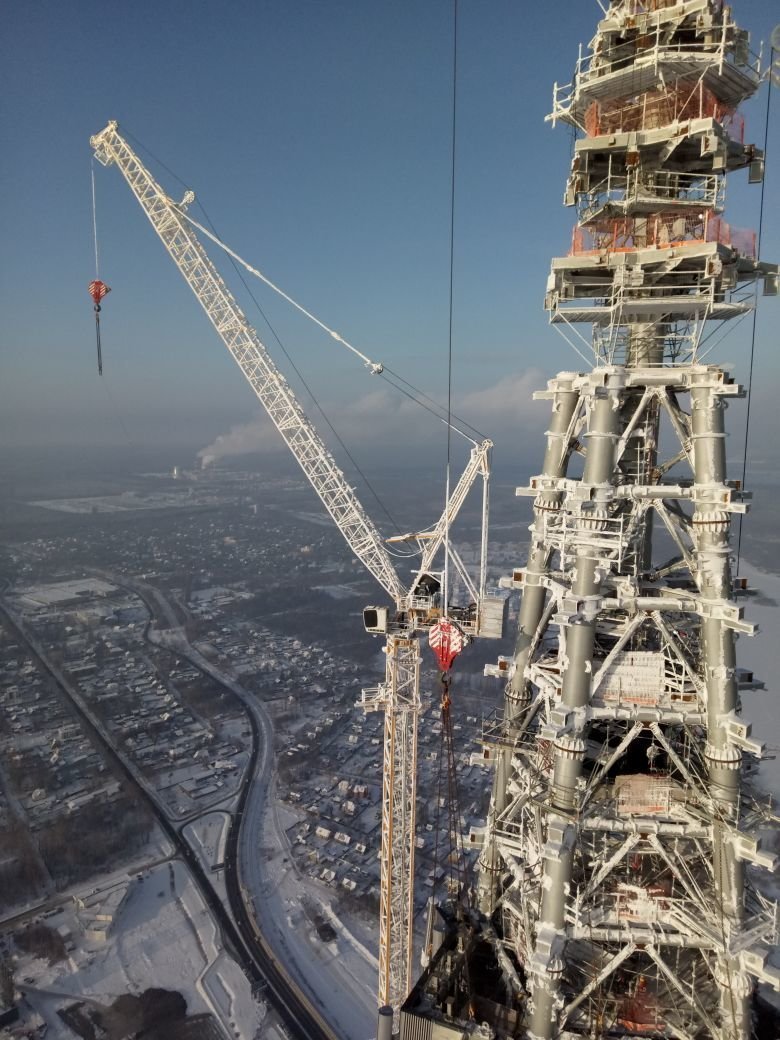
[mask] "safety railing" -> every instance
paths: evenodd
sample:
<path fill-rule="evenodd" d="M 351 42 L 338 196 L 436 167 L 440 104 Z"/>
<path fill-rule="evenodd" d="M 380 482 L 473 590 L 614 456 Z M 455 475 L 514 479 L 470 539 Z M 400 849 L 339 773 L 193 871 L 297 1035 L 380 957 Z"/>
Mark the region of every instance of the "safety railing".
<path fill-rule="evenodd" d="M 596 100 L 589 105 L 584 114 L 584 130 L 589 137 L 648 131 L 698 119 L 710 118 L 722 125 L 732 139 L 744 143 L 744 118 L 718 100 L 715 94 L 705 86 L 700 78 L 694 81 L 679 81 L 665 89 L 648 90 L 628 100 L 620 99 L 603 102 Z"/>
<path fill-rule="evenodd" d="M 629 878 L 624 882 L 617 882 L 613 890 L 600 890 L 596 896 L 590 895 L 578 888 L 566 916 L 572 925 L 581 927 L 596 926 L 606 921 L 644 924 L 667 923 L 672 916 L 672 909 L 688 903 L 687 909 L 694 912 L 699 908 L 690 900 L 672 897 L 672 885 L 668 882 L 643 884 L 640 878 Z"/>
<path fill-rule="evenodd" d="M 660 171 L 651 174 L 643 173 L 629 168 L 626 172 L 614 173 L 610 169 L 607 175 L 589 191 L 579 194 L 577 201 L 579 224 L 585 224 L 594 219 L 603 208 L 611 203 L 623 203 L 629 206 L 633 203 L 654 203 L 660 211 L 666 206 L 678 209 L 690 207 L 704 208 L 719 212 L 723 208 L 725 197 L 725 187 L 724 178 L 716 174 L 705 175 Z"/>
<path fill-rule="evenodd" d="M 725 17 L 718 41 L 681 41 L 677 44 L 661 41 L 660 24 L 655 33 L 655 40 L 652 46 L 643 45 L 643 38 L 638 37 L 624 44 L 612 47 L 606 56 L 599 49 L 579 56 L 575 68 L 574 84 L 582 86 L 595 77 L 602 77 L 629 67 L 637 63 L 660 65 L 673 61 L 677 64 L 688 56 L 700 66 L 700 59 L 705 56 L 718 65 L 727 63 L 741 70 L 746 77 L 757 82 L 759 77 L 759 57 L 746 46 L 740 48 L 733 43 L 732 33 L 737 27 Z"/>
<path fill-rule="evenodd" d="M 675 45 L 661 39 L 661 18 L 651 32 L 652 45 L 645 44 L 648 37 L 636 38 L 620 46 L 612 47 L 606 56 L 599 48 L 600 39 L 594 52 L 580 53 L 571 82 L 561 85 L 555 83 L 553 93 L 553 112 L 547 117 L 554 125 L 559 119 L 585 130 L 585 113 L 578 102 L 579 91 L 593 81 L 624 70 L 658 69 L 671 63 L 677 68 L 688 59 L 691 66 L 691 76 L 699 77 L 705 58 L 710 65 L 721 69 L 727 64 L 736 69 L 755 87 L 761 80 L 761 57 L 750 49 L 745 35 L 740 33 L 726 9 L 720 29 L 720 38 L 714 41 L 700 42 L 681 41 Z M 647 13 L 651 8 L 646 2 L 636 14 Z"/>

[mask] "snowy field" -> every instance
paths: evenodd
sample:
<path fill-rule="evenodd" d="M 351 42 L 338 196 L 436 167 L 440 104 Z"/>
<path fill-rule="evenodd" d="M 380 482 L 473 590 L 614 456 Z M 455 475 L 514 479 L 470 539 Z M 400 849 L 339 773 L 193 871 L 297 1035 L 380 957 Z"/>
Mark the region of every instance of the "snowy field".
<path fill-rule="evenodd" d="M 23 956 L 16 977 L 24 982 L 30 1004 L 48 1023 L 47 1038 L 72 1040 L 73 1035 L 55 1013 L 72 1000 L 88 996 L 108 1004 L 122 993 L 138 993 L 153 985 L 178 991 L 186 998 L 189 1013 L 211 1013 L 220 1024 L 226 1037 L 241 1040 L 282 1040 L 284 1033 L 265 1020 L 265 1007 L 252 997 L 250 985 L 237 964 L 221 948 L 216 928 L 184 865 L 164 863 L 133 880 L 106 942 L 85 937 L 85 915 L 70 911 L 49 921 L 54 928 L 68 920 L 75 945 L 67 961 L 54 966 Z M 285 835 L 295 816 L 271 798 L 250 798 L 245 811 L 256 846 L 241 848 L 242 876 L 252 896 L 259 925 L 289 970 L 344 1040 L 367 1040 L 375 1035 L 377 952 L 347 930 L 331 909 L 334 890 L 297 874 Z M 780 663 L 780 577 L 743 562 L 739 571 L 758 594 L 744 599 L 745 619 L 760 626 L 757 637 L 740 636 L 737 649 L 738 665 L 751 668 L 768 689 L 743 693 L 743 714 L 753 725 L 753 737 L 767 744 L 767 756 L 759 766 L 762 788 L 780 797 L 780 737 L 775 682 Z M 215 810 L 186 828 L 186 837 L 208 869 L 223 861 L 228 813 Z M 305 898 L 334 926 L 336 940 L 324 943 L 306 916 Z"/>
<path fill-rule="evenodd" d="M 84 997 L 108 1004 L 121 994 L 137 994 L 152 986 L 180 992 L 186 1000 L 188 1014 L 211 1013 L 222 1027 L 226 1039 L 254 1040 L 268 1034 L 262 1027 L 266 1008 L 252 997 L 250 984 L 239 967 L 222 949 L 217 929 L 184 864 L 171 861 L 129 881 L 127 893 L 106 941 L 91 941 L 79 926 L 73 928 L 74 947 L 67 961 L 51 966 L 38 959 L 23 956 L 17 969 L 30 1005 L 43 1016 L 48 1025 L 47 1040 L 72 1040 L 74 1034 L 57 1018 L 57 1009 Z M 74 916 L 84 921 L 83 911 Z"/>
<path fill-rule="evenodd" d="M 203 816 L 189 824 L 183 829 L 183 835 L 191 846 L 195 850 L 204 866 L 208 870 L 223 866 L 225 858 L 225 849 L 230 818 L 230 813 L 223 811 L 214 811 Z"/>
<path fill-rule="evenodd" d="M 210 872 L 210 883 L 225 906 L 229 905 L 223 867 L 225 856 L 225 851 L 230 819 L 230 812 L 218 810 L 207 814 L 183 828 L 182 835 L 198 857 L 205 870 Z"/>

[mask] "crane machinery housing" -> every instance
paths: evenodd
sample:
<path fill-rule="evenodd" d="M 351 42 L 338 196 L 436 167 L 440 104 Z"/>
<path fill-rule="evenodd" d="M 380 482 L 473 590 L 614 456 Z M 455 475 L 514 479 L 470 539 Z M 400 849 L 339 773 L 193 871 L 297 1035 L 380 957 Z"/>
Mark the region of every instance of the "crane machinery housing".
<path fill-rule="evenodd" d="M 506 595 L 488 593 L 486 571 L 490 440 L 473 441 L 469 459 L 437 522 L 431 529 L 391 539 L 418 542 L 421 560 L 408 590 L 401 581 L 385 543 L 347 480 L 204 249 L 195 230 L 227 248 L 189 216 L 186 210 L 196 196 L 189 190 L 178 204 L 163 191 L 118 129 L 117 121 L 112 121 L 89 141 L 100 164 L 118 167 L 166 249 L 353 552 L 388 595 L 389 605 L 369 606 L 363 615 L 367 632 L 385 635 L 385 680 L 375 688 L 363 690 L 362 707 L 384 712 L 384 751 L 382 805 L 378 1004 L 397 1010 L 408 993 L 413 947 L 415 820 L 417 784 L 417 738 L 420 703 L 420 634 L 443 622 L 455 626 L 466 638 L 499 638 L 503 633 Z M 477 478 L 482 480 L 482 528 L 479 573 L 472 576 L 447 536 Z M 444 548 L 466 595 L 464 603 L 446 602 L 447 580 L 435 560 Z"/>

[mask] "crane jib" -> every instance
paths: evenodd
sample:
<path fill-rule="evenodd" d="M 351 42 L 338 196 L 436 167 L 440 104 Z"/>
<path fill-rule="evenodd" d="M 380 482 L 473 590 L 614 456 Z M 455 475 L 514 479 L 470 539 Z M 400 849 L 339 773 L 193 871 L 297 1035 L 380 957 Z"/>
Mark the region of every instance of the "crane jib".
<path fill-rule="evenodd" d="M 255 393 L 353 552 L 398 606 L 403 602 L 405 591 L 381 537 L 285 380 L 209 258 L 192 227 L 186 222 L 175 204 L 163 191 L 119 132 L 116 122 L 111 121 L 105 129 L 90 139 L 97 158 L 103 165 L 116 164 L 164 245 Z"/>

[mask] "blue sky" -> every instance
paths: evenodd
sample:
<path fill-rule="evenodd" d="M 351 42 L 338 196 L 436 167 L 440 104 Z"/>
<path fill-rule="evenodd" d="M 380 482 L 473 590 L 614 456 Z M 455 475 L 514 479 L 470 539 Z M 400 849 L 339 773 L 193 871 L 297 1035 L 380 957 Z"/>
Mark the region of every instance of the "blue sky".
<path fill-rule="evenodd" d="M 5 6 L 2 72 L 3 196 L 0 434 L 7 443 L 178 443 L 201 446 L 257 413 L 254 400 L 115 169 L 96 168 L 101 276 L 113 289 L 102 313 L 106 380 L 97 377 L 91 304 L 85 289 L 93 274 L 89 136 L 115 117 L 195 191 L 226 241 L 359 347 L 442 399 L 446 397 L 452 9 L 446 0 L 277 0 L 116 4 L 43 1 Z M 455 248 L 454 397 L 456 405 L 489 413 L 490 391 L 530 416 L 524 394 L 545 377 L 579 362 L 548 323 L 541 305 L 550 257 L 567 251 L 574 214 L 560 204 L 569 163 L 569 131 L 545 125 L 554 80 L 568 82 L 580 41 L 588 42 L 600 12 L 596 3 L 577 0 L 534 5 L 507 0 L 460 0 Z M 354 442 L 388 403 L 378 384 L 319 332 L 262 289 L 257 296 L 287 347 L 337 419 L 341 411 Z M 778 301 L 766 300 L 759 313 L 757 423 L 768 423 L 778 382 L 777 336 Z M 780 98 L 775 99 L 769 146 L 770 160 L 763 255 L 780 257 Z M 774 0 L 734 3 L 736 17 L 759 39 L 767 38 L 779 14 Z M 759 193 L 739 174 L 727 216 L 737 226 L 756 225 Z M 719 353 L 742 373 L 750 342 L 745 322 Z M 442 437 L 439 428 L 402 410 L 396 416 L 422 443 Z M 763 136 L 763 95 L 747 109 L 749 141 Z M 239 285 L 236 292 L 265 340 L 265 328 Z M 151 162 L 163 186 L 176 195 L 180 186 Z"/>

